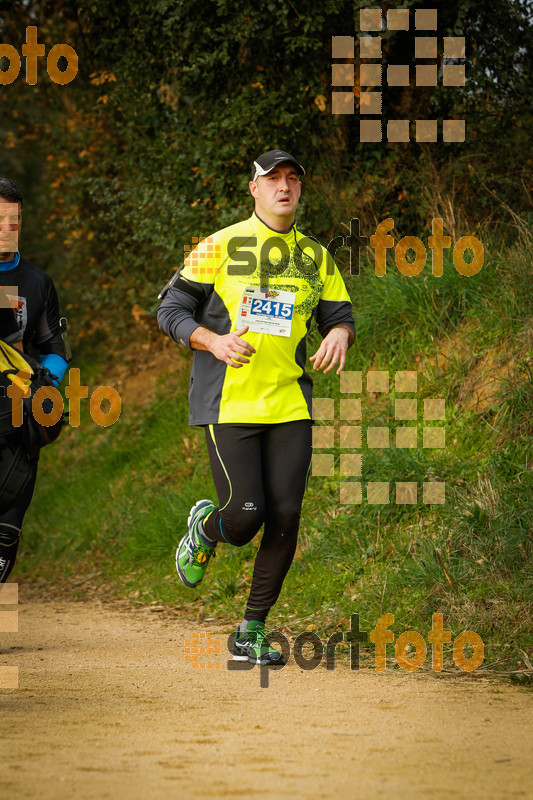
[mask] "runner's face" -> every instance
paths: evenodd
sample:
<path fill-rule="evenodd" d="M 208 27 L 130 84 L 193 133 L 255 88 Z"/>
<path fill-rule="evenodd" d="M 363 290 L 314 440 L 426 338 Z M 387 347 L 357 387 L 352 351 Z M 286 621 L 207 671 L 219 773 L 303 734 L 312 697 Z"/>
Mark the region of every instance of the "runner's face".
<path fill-rule="evenodd" d="M 255 200 L 255 209 L 258 216 L 273 228 L 281 230 L 291 228 L 301 192 L 300 178 L 296 169 L 291 164 L 280 164 L 266 175 L 260 176 L 249 184 L 250 191 Z"/>
<path fill-rule="evenodd" d="M 18 236 L 21 225 L 21 216 L 19 203 L 15 203 L 0 196 L 0 260 L 8 260 L 14 256 L 18 249 Z"/>

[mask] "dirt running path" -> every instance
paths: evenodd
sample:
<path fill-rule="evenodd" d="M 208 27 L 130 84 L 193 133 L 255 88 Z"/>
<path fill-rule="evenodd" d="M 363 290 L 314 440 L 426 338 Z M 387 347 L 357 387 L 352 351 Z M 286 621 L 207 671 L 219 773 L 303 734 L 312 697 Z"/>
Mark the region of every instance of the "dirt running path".
<path fill-rule="evenodd" d="M 422 798 L 525 798 L 533 795 L 532 752 L 533 695 L 525 690 L 480 679 L 437 679 L 429 674 L 354 672 L 343 666 L 330 673 L 323 666 L 305 673 L 293 663 L 270 676 L 270 688 L 260 690 L 258 668 L 245 672 L 229 672 L 225 666 L 226 655 L 217 656 L 221 669 L 200 672 L 184 661 L 184 639 L 201 626 L 185 626 L 181 620 L 146 611 L 127 612 L 90 602 L 41 601 L 27 598 L 22 585 L 19 609 L 19 633 L 1 634 L 0 664 L 20 666 L 19 690 L 0 690 L 3 797 L 19 800 L 75 800 L 258 797 L 370 799 L 379 796 Z"/>

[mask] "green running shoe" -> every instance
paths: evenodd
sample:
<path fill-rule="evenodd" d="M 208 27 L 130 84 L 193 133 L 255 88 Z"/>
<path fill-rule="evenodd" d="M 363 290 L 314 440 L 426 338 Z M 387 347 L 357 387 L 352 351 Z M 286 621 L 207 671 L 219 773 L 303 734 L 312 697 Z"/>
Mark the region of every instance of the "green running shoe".
<path fill-rule="evenodd" d="M 266 665 L 284 665 L 283 654 L 271 645 L 265 632 L 265 626 L 263 622 L 252 620 L 247 623 L 247 629 L 245 632 L 238 630 L 235 635 L 233 660 L 244 661 L 248 661 L 255 664 Z"/>
<path fill-rule="evenodd" d="M 205 499 L 197 502 L 191 509 L 188 519 L 188 532 L 182 539 L 176 551 L 176 568 L 181 581 L 188 587 L 193 588 L 200 584 L 205 574 L 211 557 L 215 555 L 216 542 L 212 547 L 203 542 L 198 532 L 198 523 L 216 508 L 212 501 Z"/>

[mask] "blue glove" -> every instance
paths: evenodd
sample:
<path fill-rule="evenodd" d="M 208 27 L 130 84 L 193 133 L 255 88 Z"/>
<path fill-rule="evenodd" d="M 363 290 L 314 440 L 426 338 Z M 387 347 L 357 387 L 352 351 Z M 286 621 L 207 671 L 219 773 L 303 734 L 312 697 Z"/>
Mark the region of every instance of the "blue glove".
<path fill-rule="evenodd" d="M 57 379 L 53 381 L 54 386 L 58 386 L 62 379 L 68 366 L 67 360 L 56 354 L 46 354 L 41 356 L 40 363 L 50 371 Z"/>

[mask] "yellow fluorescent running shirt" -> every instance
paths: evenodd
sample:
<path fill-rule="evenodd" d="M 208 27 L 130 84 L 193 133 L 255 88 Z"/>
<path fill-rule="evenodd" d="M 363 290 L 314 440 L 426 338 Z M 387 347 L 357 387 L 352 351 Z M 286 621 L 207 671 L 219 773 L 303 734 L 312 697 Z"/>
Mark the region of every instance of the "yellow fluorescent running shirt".
<path fill-rule="evenodd" d="M 305 370 L 306 354 L 305 338 L 314 314 L 322 337 L 335 325 L 353 326 L 351 302 L 341 276 L 330 254 L 318 242 L 303 235 L 293 226 L 288 233 L 279 233 L 269 228 L 254 214 L 249 219 L 219 231 L 203 240 L 186 260 L 176 285 L 164 295 L 158 314 L 159 326 L 178 342 L 188 346 L 191 332 L 200 325 L 222 335 L 249 325 L 251 329 L 242 336 L 257 350 L 248 363 L 235 370 L 206 351 L 195 350 L 189 394 L 189 419 L 191 426 L 218 423 L 272 423 L 311 418 L 312 380 Z"/>

